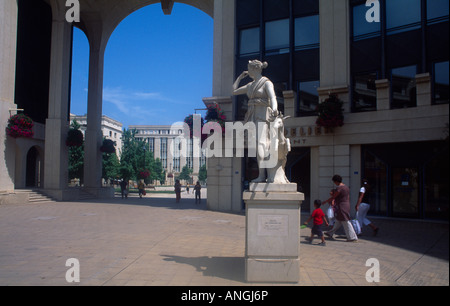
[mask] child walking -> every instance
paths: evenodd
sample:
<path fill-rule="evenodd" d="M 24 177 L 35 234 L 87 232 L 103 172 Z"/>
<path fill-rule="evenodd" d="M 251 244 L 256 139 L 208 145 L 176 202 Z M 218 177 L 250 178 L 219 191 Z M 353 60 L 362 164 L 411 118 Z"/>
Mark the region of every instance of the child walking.
<path fill-rule="evenodd" d="M 303 224 L 307 225 L 313 218 L 313 226 L 311 232 L 311 236 L 306 239 L 311 243 L 312 243 L 314 235 L 318 235 L 321 239 L 322 242 L 318 245 L 324 246 L 326 245 L 323 232 L 322 231 L 322 224 L 325 223 L 327 227 L 328 226 L 328 222 L 321 208 L 322 202 L 319 200 L 315 200 L 314 203 L 315 210 L 313 212 L 306 222 Z"/>

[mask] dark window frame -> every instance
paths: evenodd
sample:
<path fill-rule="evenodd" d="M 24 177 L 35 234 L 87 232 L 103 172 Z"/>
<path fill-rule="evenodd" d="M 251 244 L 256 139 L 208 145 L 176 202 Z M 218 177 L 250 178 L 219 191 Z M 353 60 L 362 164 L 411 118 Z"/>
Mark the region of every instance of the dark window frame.
<path fill-rule="evenodd" d="M 427 13 L 427 6 L 430 0 L 420 0 L 420 22 L 402 26 L 399 33 L 397 28 L 391 29 L 387 29 L 386 6 L 386 0 L 379 0 L 381 19 L 379 41 L 381 52 L 380 54 L 381 58 L 376 68 L 379 73 L 379 79 L 387 79 L 392 80 L 391 71 L 399 66 L 418 65 L 417 73 L 424 73 L 428 72 L 433 75 L 435 62 L 443 62 L 448 61 L 448 41 L 440 49 L 430 45 L 432 41 L 429 34 L 438 26 L 445 26 L 445 21 L 448 28 L 448 15 L 429 19 Z M 350 24 L 351 66 L 351 91 L 350 95 L 353 96 L 354 81 L 355 75 L 368 70 L 373 70 L 373 63 L 368 63 L 367 67 L 364 67 L 364 59 L 359 55 L 355 55 L 356 50 L 363 48 L 369 39 L 377 38 L 377 35 L 354 35 L 354 7 L 365 4 L 366 0 L 351 0 L 349 11 Z M 394 49 L 398 54 L 398 50 L 392 45 L 392 41 L 397 41 L 403 39 L 411 44 L 416 46 L 407 48 L 408 54 L 401 58 L 401 63 L 392 59 L 395 55 Z M 353 97 L 351 103 L 352 112 L 356 110 Z M 391 88 L 391 104 L 394 104 L 392 98 L 392 85 Z M 432 78 L 432 88 L 436 87 Z M 434 92 L 431 100 L 434 105 Z M 354 62 L 359 63 L 356 69 Z M 391 110 L 396 106 L 391 105 Z M 377 57 L 375 52 L 373 58 Z"/>

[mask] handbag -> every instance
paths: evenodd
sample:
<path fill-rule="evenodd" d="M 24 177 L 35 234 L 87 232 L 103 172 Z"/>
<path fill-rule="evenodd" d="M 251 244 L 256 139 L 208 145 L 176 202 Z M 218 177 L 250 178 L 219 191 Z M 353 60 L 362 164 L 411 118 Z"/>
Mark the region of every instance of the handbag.
<path fill-rule="evenodd" d="M 354 219 L 350 221 L 354 230 L 356 234 L 356 235 L 360 235 L 362 231 L 361 232 L 361 227 L 358 220 Z"/>
<path fill-rule="evenodd" d="M 330 206 L 327 211 L 327 217 L 330 219 L 334 219 L 335 217 L 334 209 Z"/>

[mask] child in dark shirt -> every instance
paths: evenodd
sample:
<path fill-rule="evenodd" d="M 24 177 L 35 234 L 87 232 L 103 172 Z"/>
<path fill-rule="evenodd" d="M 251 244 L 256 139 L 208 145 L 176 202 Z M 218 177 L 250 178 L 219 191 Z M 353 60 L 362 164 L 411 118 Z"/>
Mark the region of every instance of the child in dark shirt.
<path fill-rule="evenodd" d="M 311 236 L 306 239 L 311 243 L 312 243 L 314 235 L 318 235 L 321 239 L 322 241 L 319 245 L 325 246 L 326 245 L 324 237 L 322 230 L 322 225 L 325 221 L 326 226 L 328 226 L 328 222 L 321 208 L 322 202 L 319 200 L 315 200 L 314 203 L 315 210 L 313 212 L 306 222 L 303 224 L 307 225 L 313 218 L 313 226 L 311 232 Z"/>

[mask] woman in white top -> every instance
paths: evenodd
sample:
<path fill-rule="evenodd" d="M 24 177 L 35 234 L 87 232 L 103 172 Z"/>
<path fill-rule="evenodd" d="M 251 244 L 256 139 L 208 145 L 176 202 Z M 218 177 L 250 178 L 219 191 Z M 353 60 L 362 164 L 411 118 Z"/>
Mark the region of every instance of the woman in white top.
<path fill-rule="evenodd" d="M 378 232 L 379 228 L 372 223 L 371 221 L 366 218 L 366 216 L 370 208 L 370 205 L 368 204 L 369 192 L 370 187 L 367 179 L 363 179 L 362 181 L 362 185 L 360 191 L 358 200 L 356 206 L 356 217 L 361 226 L 366 225 L 370 226 L 371 227 L 373 231 L 373 235 L 376 236 Z"/>

